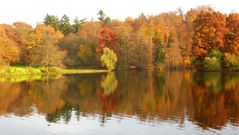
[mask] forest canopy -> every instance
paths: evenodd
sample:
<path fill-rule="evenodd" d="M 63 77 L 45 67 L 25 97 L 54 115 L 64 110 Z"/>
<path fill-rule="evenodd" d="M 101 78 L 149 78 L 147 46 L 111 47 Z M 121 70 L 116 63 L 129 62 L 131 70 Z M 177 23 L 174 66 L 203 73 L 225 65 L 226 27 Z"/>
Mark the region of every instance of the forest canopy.
<path fill-rule="evenodd" d="M 115 65 L 109 69 L 120 68 L 140 68 L 144 69 L 153 68 L 158 70 L 187 69 L 196 69 L 202 71 L 239 70 L 239 13 L 233 12 L 229 14 L 225 14 L 207 6 L 202 6 L 191 9 L 185 13 L 180 8 L 174 11 L 161 13 L 157 15 L 153 15 L 147 16 L 142 13 L 136 18 L 127 17 L 124 21 L 117 20 L 113 20 L 105 13 L 101 9 L 97 14 L 99 19 L 92 21 L 87 21 L 86 18 L 80 19 L 76 17 L 72 22 L 67 15 L 63 15 L 60 19 L 58 16 L 47 14 L 42 22 L 38 24 L 34 27 L 23 22 L 16 22 L 11 25 L 7 24 L 0 24 L 0 66 L 23 66 L 56 67 L 79 68 L 99 68 L 108 65 Z M 105 57 L 104 51 L 108 49 L 111 55 Z M 107 65 L 106 60 L 102 60 L 102 54 L 107 60 Z M 115 60 L 111 60 L 113 55 Z"/>

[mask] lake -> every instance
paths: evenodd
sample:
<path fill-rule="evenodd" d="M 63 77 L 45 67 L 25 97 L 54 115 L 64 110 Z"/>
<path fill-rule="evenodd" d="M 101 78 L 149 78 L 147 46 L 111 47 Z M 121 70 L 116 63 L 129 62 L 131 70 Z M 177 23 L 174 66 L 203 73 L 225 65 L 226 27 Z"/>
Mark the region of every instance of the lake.
<path fill-rule="evenodd" d="M 28 79 L 32 77 L 13 77 L 1 77 L 0 82 L 0 130 L 2 135 L 24 135 L 28 134 L 35 135 L 77 135 L 82 134 L 87 135 L 91 135 L 95 134 L 100 135 L 152 135 L 165 134 L 169 135 L 184 134 L 196 135 L 207 134 L 219 134 L 232 135 L 239 134 L 239 73 L 203 73 L 181 72 L 164 72 L 166 73 L 143 71 L 120 71 L 111 73 L 53 76 L 35 77 Z"/>

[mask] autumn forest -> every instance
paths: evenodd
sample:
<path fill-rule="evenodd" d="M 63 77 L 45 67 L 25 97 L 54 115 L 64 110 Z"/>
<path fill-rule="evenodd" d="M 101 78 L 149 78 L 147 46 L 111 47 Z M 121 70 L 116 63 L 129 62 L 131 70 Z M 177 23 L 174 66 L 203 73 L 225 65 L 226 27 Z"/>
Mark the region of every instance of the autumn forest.
<path fill-rule="evenodd" d="M 228 6 L 222 7 L 221 1 L 213 0 L 208 2 L 204 0 L 187 2 L 183 1 L 143 0 L 139 1 L 131 0 L 114 1 L 110 0 L 104 1 L 93 0 L 85 1 L 73 0 L 69 2 L 65 0 L 37 1 L 26 0 L 18 2 L 14 1 L 16 6 L 9 8 L 12 3 L 7 0 L 3 5 L 8 4 L 7 8 L 13 11 L 7 12 L 5 8 L 0 8 L 2 15 L 0 21 L 0 128 L 0 134 L 15 135 L 25 135 L 30 133 L 34 135 L 76 135 L 80 134 L 103 135 L 151 135 L 166 134 L 171 135 L 180 134 L 191 134 L 195 135 L 214 134 L 231 135 L 239 133 L 239 17 L 239 0 L 223 1 Z"/>
<path fill-rule="evenodd" d="M 124 21 L 117 20 L 113 20 L 105 13 L 100 9 L 97 20 L 88 21 L 84 18 L 80 20 L 76 17 L 72 22 L 66 14 L 59 18 L 53 15 L 47 14 L 42 23 L 38 23 L 34 27 L 23 22 L 16 22 L 11 25 L 5 24 L 0 24 L 0 66 L 22 66 L 45 67 L 80 68 L 95 68 L 106 67 L 110 70 L 125 68 L 153 69 L 162 70 L 172 70 L 195 69 L 205 71 L 239 70 L 239 13 L 233 12 L 229 14 L 221 13 L 210 7 L 206 6 L 202 6 L 190 10 L 185 13 L 180 9 L 170 12 L 162 13 L 158 15 L 148 16 L 142 14 L 136 18 L 127 17 Z"/>

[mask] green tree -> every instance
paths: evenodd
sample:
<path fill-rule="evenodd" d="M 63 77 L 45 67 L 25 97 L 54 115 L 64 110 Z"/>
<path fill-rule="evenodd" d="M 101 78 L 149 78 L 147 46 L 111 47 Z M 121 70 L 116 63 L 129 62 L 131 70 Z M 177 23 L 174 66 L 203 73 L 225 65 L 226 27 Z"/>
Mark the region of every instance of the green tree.
<path fill-rule="evenodd" d="M 59 23 L 59 30 L 61 30 L 64 35 L 69 35 L 67 34 L 71 33 L 75 31 L 74 27 L 70 24 L 70 19 L 67 15 L 63 15 Z"/>
<path fill-rule="evenodd" d="M 55 30 L 59 30 L 59 18 L 56 16 L 47 14 L 44 19 L 44 23 L 45 25 L 49 25 L 55 29 Z"/>
<path fill-rule="evenodd" d="M 159 68 L 161 71 L 164 67 L 164 61 L 165 55 L 164 48 L 162 42 L 162 38 L 160 33 L 156 33 L 154 37 L 154 42 L 156 46 L 155 49 L 155 54 L 156 52 L 155 56 L 154 60 L 155 59 L 156 68 Z"/>
<path fill-rule="evenodd" d="M 100 10 L 97 14 L 99 16 L 98 19 L 102 22 L 103 22 L 104 25 L 108 26 L 112 25 L 112 24 L 111 20 L 109 16 L 105 16 L 107 15 L 102 11 L 104 10 Z"/>
<path fill-rule="evenodd" d="M 106 16 L 104 12 L 102 11 L 104 10 L 100 10 L 97 14 L 99 17 L 97 18 L 101 21 L 103 21 L 104 20 Z"/>
<path fill-rule="evenodd" d="M 75 23 L 72 25 L 74 29 L 74 33 L 80 32 L 79 31 L 84 23 L 86 19 L 86 18 L 79 20 L 78 17 L 76 17 L 73 22 Z"/>

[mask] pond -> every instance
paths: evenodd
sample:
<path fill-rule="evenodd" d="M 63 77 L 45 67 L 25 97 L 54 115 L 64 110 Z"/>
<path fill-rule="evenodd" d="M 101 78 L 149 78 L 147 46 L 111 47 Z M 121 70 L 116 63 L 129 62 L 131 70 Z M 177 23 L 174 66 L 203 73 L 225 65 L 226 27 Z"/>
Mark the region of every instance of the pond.
<path fill-rule="evenodd" d="M 170 135 L 181 134 L 221 134 L 230 135 L 239 133 L 239 73 L 203 73 L 181 72 L 164 72 L 166 73 L 143 71 L 120 71 L 115 72 L 96 74 L 68 75 L 53 77 L 35 77 L 36 79 L 20 79 L 8 77 L 1 77 L 0 82 L 0 128 L 1 134 L 8 135 L 25 135 L 30 133 L 32 135 L 77 135 L 81 134 L 114 135 L 151 135 L 166 134 Z"/>

